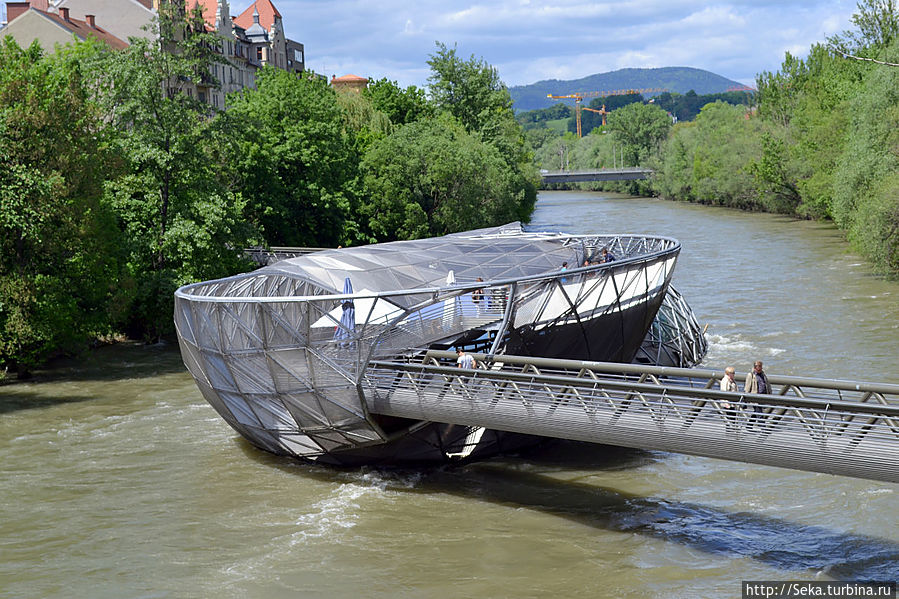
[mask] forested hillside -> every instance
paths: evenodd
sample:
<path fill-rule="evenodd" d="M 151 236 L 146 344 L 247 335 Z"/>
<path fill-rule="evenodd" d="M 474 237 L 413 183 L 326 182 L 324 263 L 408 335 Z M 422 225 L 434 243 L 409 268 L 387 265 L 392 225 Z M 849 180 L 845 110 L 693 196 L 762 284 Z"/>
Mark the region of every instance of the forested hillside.
<path fill-rule="evenodd" d="M 736 87 L 741 87 L 740 83 L 701 69 L 686 67 L 666 67 L 662 68 L 630 68 L 596 74 L 573 80 L 545 80 L 522 86 L 514 86 L 509 89 L 516 112 L 526 111 L 550 107 L 555 102 L 547 97 L 547 94 L 564 95 L 576 92 L 657 88 L 666 89 L 671 92 L 685 94 L 692 90 L 697 94 L 721 93 Z"/>

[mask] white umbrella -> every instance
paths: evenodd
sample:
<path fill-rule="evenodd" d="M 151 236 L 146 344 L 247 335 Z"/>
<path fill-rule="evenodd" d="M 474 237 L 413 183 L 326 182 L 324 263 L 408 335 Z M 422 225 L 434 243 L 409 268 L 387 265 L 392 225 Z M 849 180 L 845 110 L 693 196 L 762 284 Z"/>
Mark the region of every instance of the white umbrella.
<path fill-rule="evenodd" d="M 354 309 L 354 321 L 356 326 L 375 323 L 385 324 L 402 313 L 403 308 L 383 298 L 371 297 L 357 297 L 362 295 L 371 294 L 370 290 L 362 289 L 354 295 L 358 296 L 353 299 Z M 326 327 L 333 327 L 344 315 L 342 304 L 315 321 L 311 326 L 315 328 Z"/>

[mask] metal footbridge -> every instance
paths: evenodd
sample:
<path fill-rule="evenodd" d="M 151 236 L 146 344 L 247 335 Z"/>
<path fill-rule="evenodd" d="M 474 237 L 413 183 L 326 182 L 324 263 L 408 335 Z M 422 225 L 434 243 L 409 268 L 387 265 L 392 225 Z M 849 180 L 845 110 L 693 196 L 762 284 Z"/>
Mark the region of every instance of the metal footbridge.
<path fill-rule="evenodd" d="M 480 354 L 473 354 L 478 368 L 457 369 L 453 352 L 432 351 L 414 361 L 372 361 L 363 384 L 375 392 L 366 394 L 366 407 L 371 413 L 636 448 L 659 450 L 899 483 L 899 385 L 768 375 L 773 394 L 751 395 L 718 390 L 722 371 Z"/>

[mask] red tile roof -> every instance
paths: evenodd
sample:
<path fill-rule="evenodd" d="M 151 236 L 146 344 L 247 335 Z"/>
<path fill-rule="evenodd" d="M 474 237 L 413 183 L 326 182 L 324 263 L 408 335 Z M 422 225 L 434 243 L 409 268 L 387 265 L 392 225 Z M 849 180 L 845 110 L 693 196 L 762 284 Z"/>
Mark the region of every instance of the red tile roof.
<path fill-rule="evenodd" d="M 57 25 L 65 29 L 70 32 L 75 33 L 79 38 L 84 39 L 91 35 L 104 42 L 114 49 L 123 49 L 128 47 L 128 43 L 116 37 L 107 31 L 98 26 L 93 28 L 85 21 L 73 18 L 65 19 L 61 15 L 47 12 L 39 9 L 31 8 Z"/>
<path fill-rule="evenodd" d="M 253 15 L 254 9 L 259 11 L 259 21 L 261 26 L 270 32 L 274 23 L 275 17 L 282 18 L 280 13 L 270 0 L 256 0 L 234 20 L 235 24 L 244 29 L 248 28 L 254 24 Z"/>
<path fill-rule="evenodd" d="M 344 83 L 357 82 L 367 82 L 368 80 L 367 78 L 358 76 L 353 74 L 350 74 L 339 77 L 332 77 L 332 82 Z"/>
<path fill-rule="evenodd" d="M 187 12 L 189 13 L 199 4 L 202 8 L 204 20 L 211 29 L 215 27 L 216 14 L 218 7 L 218 0 L 187 0 L 186 5 Z M 223 15 L 227 19 L 231 15 Z"/>

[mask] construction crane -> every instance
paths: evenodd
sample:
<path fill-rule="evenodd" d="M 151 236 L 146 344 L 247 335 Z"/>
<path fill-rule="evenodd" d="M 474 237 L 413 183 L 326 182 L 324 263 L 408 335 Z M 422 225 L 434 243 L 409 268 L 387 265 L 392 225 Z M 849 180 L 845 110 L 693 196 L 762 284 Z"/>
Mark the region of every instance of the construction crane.
<path fill-rule="evenodd" d="M 581 109 L 597 113 L 602 115 L 602 126 L 606 126 L 606 115 L 610 113 L 606 109 L 605 104 L 603 104 L 601 109 L 594 109 L 585 106 Z"/>
<path fill-rule="evenodd" d="M 586 98 L 601 97 L 636 94 L 665 92 L 670 90 L 664 88 L 643 88 L 639 89 L 630 89 L 599 91 L 577 92 L 564 95 L 559 95 L 547 94 L 547 98 L 558 99 L 575 99 L 576 129 L 578 138 L 582 137 L 581 116 L 581 102 Z M 584 107 L 585 109 L 603 114 L 603 125 L 605 125 L 605 105 L 601 111 Z"/>

